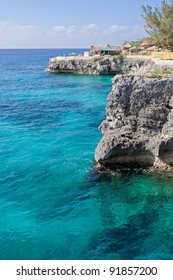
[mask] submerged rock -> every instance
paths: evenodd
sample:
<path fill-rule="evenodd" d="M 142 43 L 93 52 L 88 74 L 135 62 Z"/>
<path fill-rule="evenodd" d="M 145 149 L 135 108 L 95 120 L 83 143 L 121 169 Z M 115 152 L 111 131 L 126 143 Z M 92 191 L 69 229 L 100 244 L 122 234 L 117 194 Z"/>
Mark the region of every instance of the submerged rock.
<path fill-rule="evenodd" d="M 166 169 L 170 170 L 173 166 L 173 77 L 170 75 L 167 77 L 151 79 L 144 76 L 130 75 L 118 75 L 113 79 L 112 90 L 108 97 L 108 101 L 106 109 L 106 119 L 101 124 L 99 128 L 103 135 L 101 140 L 96 149 L 95 155 L 95 159 L 98 166 L 116 169 L 117 168 L 133 168 L 137 167 L 147 168 L 151 167 L 155 169 L 166 170 Z"/>

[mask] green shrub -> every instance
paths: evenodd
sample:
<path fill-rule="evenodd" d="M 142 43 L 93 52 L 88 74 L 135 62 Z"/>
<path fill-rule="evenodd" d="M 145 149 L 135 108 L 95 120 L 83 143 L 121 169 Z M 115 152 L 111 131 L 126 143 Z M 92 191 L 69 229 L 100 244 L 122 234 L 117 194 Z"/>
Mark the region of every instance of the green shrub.
<path fill-rule="evenodd" d="M 121 52 L 117 57 L 117 59 L 121 60 L 125 57 L 124 56 Z"/>
<path fill-rule="evenodd" d="M 106 61 L 104 60 L 100 60 L 99 63 L 101 65 L 105 65 L 106 63 Z"/>
<path fill-rule="evenodd" d="M 113 60 L 116 64 L 117 60 L 123 60 L 124 56 L 121 52 L 119 55 L 115 56 L 114 56 Z"/>
<path fill-rule="evenodd" d="M 152 79 L 157 78 L 162 78 L 162 76 L 168 75 L 172 73 L 171 71 L 167 70 L 159 71 L 161 70 L 155 70 L 154 72 L 147 76 L 145 77 L 148 78 L 154 78 Z"/>
<path fill-rule="evenodd" d="M 101 56 L 97 57 L 95 57 L 94 60 L 96 62 L 104 60 L 103 59 L 103 57 Z"/>
<path fill-rule="evenodd" d="M 113 60 L 116 64 L 117 60 L 118 60 L 122 61 L 124 57 L 125 56 L 121 53 L 118 55 L 114 56 Z"/>

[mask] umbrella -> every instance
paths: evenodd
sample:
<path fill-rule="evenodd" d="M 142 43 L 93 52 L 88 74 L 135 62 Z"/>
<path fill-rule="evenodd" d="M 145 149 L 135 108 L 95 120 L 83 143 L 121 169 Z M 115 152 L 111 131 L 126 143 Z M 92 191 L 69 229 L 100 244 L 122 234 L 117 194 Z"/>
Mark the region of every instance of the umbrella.
<path fill-rule="evenodd" d="M 138 47 L 133 46 L 135 47 L 133 47 L 128 50 L 133 51 L 138 51 L 142 49 Z"/>

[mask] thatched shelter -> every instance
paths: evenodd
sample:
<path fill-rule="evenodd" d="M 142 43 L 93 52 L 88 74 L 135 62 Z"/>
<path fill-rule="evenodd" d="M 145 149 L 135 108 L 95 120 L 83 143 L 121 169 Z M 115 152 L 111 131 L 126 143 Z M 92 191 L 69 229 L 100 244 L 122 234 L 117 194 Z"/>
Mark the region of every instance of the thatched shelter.
<path fill-rule="evenodd" d="M 129 43 L 125 43 L 123 46 L 123 50 L 128 50 L 133 46 Z"/>
<path fill-rule="evenodd" d="M 150 46 L 154 46 L 154 42 L 150 40 L 147 40 L 143 41 L 140 45 L 140 47 L 147 48 L 152 47 Z"/>

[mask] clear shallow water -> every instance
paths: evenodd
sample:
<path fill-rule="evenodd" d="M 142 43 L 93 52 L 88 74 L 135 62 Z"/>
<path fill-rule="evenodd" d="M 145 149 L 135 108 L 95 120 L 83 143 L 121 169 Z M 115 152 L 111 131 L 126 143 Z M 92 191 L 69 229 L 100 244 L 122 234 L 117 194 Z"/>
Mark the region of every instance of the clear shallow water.
<path fill-rule="evenodd" d="M 0 50 L 1 67 L 0 72 L 0 259 L 173 259 L 173 179 L 167 176 L 159 175 L 135 174 L 112 175 L 106 174 L 95 174 L 93 168 L 94 150 L 101 136 L 98 127 L 105 114 L 106 97 L 111 88 L 111 77 L 105 76 L 95 76 L 51 75 L 43 71 L 47 66 L 49 58 L 60 54 L 65 54 L 73 50 Z"/>

